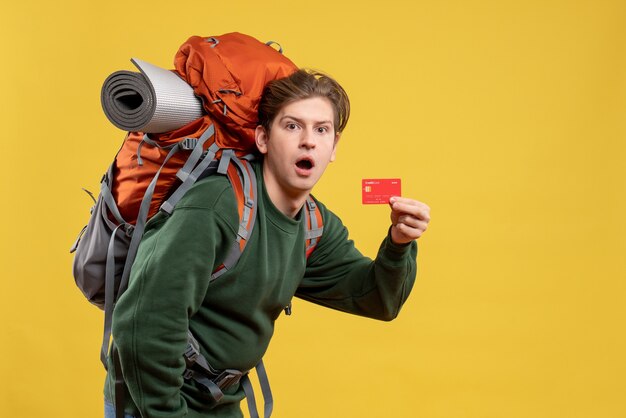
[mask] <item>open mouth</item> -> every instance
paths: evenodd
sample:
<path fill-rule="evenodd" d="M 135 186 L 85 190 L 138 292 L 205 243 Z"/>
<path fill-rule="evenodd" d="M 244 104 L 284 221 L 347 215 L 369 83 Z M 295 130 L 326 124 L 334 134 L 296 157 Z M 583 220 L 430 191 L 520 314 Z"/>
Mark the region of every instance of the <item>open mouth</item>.
<path fill-rule="evenodd" d="M 296 165 L 299 169 L 304 170 L 309 170 L 313 168 L 314 164 L 313 160 L 307 157 L 302 157 L 304 158 L 301 158 L 296 161 Z"/>

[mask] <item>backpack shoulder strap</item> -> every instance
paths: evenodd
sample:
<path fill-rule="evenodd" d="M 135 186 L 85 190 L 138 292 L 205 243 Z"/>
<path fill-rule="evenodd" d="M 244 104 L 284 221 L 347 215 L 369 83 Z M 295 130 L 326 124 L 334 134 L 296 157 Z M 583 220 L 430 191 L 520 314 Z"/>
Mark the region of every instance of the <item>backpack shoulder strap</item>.
<path fill-rule="evenodd" d="M 238 214 L 240 221 L 236 240 L 232 245 L 223 263 L 217 267 L 211 276 L 210 281 L 213 281 L 234 267 L 242 254 L 253 229 L 256 218 L 257 206 L 257 191 L 256 176 L 252 167 L 247 159 L 240 159 L 226 149 L 222 155 L 221 172 L 225 170 L 233 188 L 236 197 Z M 323 218 L 320 210 L 313 197 L 309 196 L 306 201 L 306 230 L 305 234 L 306 242 L 306 259 L 312 254 L 323 234 Z"/>
<path fill-rule="evenodd" d="M 307 215 L 306 224 L 306 254 L 307 260 L 312 253 L 320 240 L 323 233 L 323 219 L 319 208 L 312 196 L 308 195 L 306 202 L 306 211 Z"/>
<path fill-rule="evenodd" d="M 213 281 L 234 267 L 239 259 L 244 250 L 253 229 L 256 217 L 257 207 L 257 187 L 256 176 L 250 162 L 245 159 L 240 159 L 236 157 L 232 150 L 225 150 L 222 155 L 222 160 L 220 164 L 226 172 L 234 191 L 236 197 L 238 213 L 240 221 L 237 234 L 237 239 L 232 245 L 223 263 L 215 270 L 211 276 L 210 281 Z M 222 162 L 227 161 L 227 168 Z"/>

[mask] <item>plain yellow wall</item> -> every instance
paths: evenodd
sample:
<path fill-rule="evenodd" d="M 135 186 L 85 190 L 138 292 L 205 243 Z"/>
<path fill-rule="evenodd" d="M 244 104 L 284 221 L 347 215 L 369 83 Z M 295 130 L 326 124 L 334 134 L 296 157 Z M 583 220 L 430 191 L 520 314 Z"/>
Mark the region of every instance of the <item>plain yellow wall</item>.
<path fill-rule="evenodd" d="M 118 69 L 130 69 L 133 56 L 170 69 L 176 48 L 190 35 L 217 35 L 236 30 L 264 40 L 278 40 L 296 64 L 326 70 L 342 82 L 352 98 L 353 115 L 340 145 L 338 158 L 317 188 L 316 194 L 342 217 L 362 251 L 373 256 L 389 224 L 387 208 L 360 204 L 360 179 L 367 177 L 402 177 L 404 194 L 425 201 L 432 207 L 432 225 L 420 244 L 418 282 L 397 321 L 381 323 L 326 310 L 297 300 L 292 317 L 281 317 L 266 360 L 276 399 L 275 417 L 565 418 L 626 417 L 626 341 L 624 330 L 626 315 L 626 2 L 621 0 L 537 1 L 328 1 L 100 1 L 61 0 L 57 2 L 24 0 L 2 5 L 0 29 L 0 115 L 2 138 L 1 188 L 0 413 L 2 417 L 101 417 L 103 370 L 98 360 L 102 325 L 102 313 L 87 303 L 73 284 L 69 247 L 88 216 L 90 200 L 79 188 L 95 189 L 124 135 L 106 120 L 98 96 L 105 77 Z"/>

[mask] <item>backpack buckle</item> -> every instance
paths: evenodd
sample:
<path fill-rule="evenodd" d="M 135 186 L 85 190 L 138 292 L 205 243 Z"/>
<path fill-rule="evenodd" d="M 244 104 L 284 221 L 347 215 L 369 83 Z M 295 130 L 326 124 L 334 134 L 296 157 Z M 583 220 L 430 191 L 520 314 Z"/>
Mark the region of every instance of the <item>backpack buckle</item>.
<path fill-rule="evenodd" d="M 216 378 L 212 380 L 219 388 L 223 390 L 239 382 L 243 374 L 241 371 L 233 369 L 226 369 Z"/>
<path fill-rule="evenodd" d="M 131 238 L 134 232 L 135 228 L 135 226 L 127 223 L 127 224 L 124 225 L 124 231 L 127 237 L 130 238 Z"/>
<path fill-rule="evenodd" d="M 192 344 L 188 344 L 186 349 L 184 353 L 185 360 L 186 362 L 188 367 L 189 367 L 196 363 L 196 361 L 200 353 L 199 352 Z"/>
<path fill-rule="evenodd" d="M 189 380 L 193 378 L 194 374 L 194 371 L 189 369 L 186 369 L 183 373 L 183 377 L 185 380 Z"/>
<path fill-rule="evenodd" d="M 189 137 L 185 138 L 178 143 L 181 145 L 179 145 L 182 150 L 187 150 L 185 151 L 193 150 L 198 143 L 198 139 L 196 138 Z"/>

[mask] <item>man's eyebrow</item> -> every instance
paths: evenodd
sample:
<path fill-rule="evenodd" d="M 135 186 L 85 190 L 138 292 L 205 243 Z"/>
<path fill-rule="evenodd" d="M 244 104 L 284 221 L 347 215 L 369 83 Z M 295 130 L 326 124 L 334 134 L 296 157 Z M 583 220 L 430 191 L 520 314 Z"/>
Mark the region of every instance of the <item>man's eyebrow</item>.
<path fill-rule="evenodd" d="M 304 120 L 301 119 L 291 115 L 286 114 L 278 120 L 281 121 L 285 119 L 290 119 L 294 120 L 299 123 L 304 124 Z M 321 120 L 323 121 L 318 121 L 313 124 L 319 125 L 322 124 L 333 124 L 333 122 L 329 120 Z"/>

